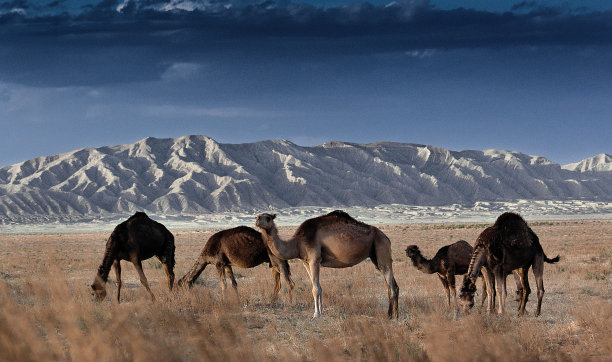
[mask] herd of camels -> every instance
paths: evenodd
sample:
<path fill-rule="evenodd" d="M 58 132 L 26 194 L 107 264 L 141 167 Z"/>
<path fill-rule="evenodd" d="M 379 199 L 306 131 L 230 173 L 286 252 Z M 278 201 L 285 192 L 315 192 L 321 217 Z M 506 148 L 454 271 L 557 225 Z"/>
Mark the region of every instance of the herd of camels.
<path fill-rule="evenodd" d="M 178 286 L 191 287 L 208 264 L 214 264 L 219 274 L 222 290 L 226 289 L 226 274 L 230 278 L 234 291 L 238 290 L 232 267 L 251 268 L 267 262 L 274 278 L 273 300 L 279 294 L 281 273 L 285 279 L 290 299 L 293 287 L 288 260 L 298 259 L 302 261 L 311 280 L 314 303 L 314 318 L 322 315 L 322 291 L 319 279 L 320 267 L 344 268 L 353 266 L 368 258 L 382 274 L 387 285 L 389 302 L 388 318 L 397 318 L 399 289 L 393 274 L 391 244 L 389 239 L 379 228 L 357 221 L 345 212 L 339 210 L 304 221 L 289 240 L 280 239 L 274 220 L 277 214 L 262 213 L 256 217 L 255 225 L 260 231 L 243 226 L 217 232 L 209 238 L 194 265 L 178 282 Z M 464 313 L 473 307 L 477 277 L 483 277 L 482 305 L 487 298 L 487 312 L 493 314 L 497 295 L 498 313 L 503 314 L 506 296 L 506 276 L 512 273 L 516 282 L 519 315 L 523 315 L 530 291 L 527 271 L 532 268 L 538 291 L 537 317 L 540 313 L 543 294 L 543 263 L 558 263 L 559 256 L 551 259 L 546 256 L 537 236 L 519 214 L 507 212 L 499 216 L 494 224 L 480 233 L 474 247 L 462 240 L 441 248 L 431 260 L 426 259 L 415 244 L 408 246 L 405 251 L 415 267 L 427 274 L 437 273 L 444 286 L 449 307 L 452 295 L 455 309 L 459 309 L 455 287 L 455 275 L 465 274 L 460 293 L 460 303 Z M 100 301 L 106 297 L 106 283 L 112 266 L 116 270 L 117 302 L 120 302 L 121 278 L 120 260 L 130 261 L 136 269 L 141 282 L 155 301 L 142 268 L 142 260 L 156 256 L 162 264 L 168 278 L 168 287 L 172 291 L 174 283 L 174 235 L 163 225 L 151 219 L 144 212 L 138 212 L 114 228 L 107 242 L 103 259 L 91 286 L 93 295 Z"/>

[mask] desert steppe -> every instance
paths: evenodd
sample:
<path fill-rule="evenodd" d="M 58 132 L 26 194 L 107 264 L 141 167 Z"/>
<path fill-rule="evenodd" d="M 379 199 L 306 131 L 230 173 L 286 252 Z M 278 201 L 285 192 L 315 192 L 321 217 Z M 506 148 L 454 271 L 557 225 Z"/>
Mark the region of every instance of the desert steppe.
<path fill-rule="evenodd" d="M 114 272 L 110 274 L 107 299 L 100 303 L 93 301 L 89 288 L 103 255 L 108 232 L 0 234 L 0 361 L 41 361 L 45 360 L 100 361 L 217 360 L 221 361 L 408 360 L 469 360 L 492 361 L 567 360 L 612 360 L 612 220 L 574 220 L 551 221 L 526 220 L 539 236 L 547 256 L 561 255 L 561 261 L 554 265 L 545 264 L 544 277 L 545 292 L 541 317 L 533 317 L 537 299 L 533 274 L 529 272 L 532 290 L 525 317 L 516 316 L 516 303 L 509 297 L 505 316 L 487 315 L 480 306 L 480 281 L 476 305 L 470 314 L 457 313 L 447 307 L 442 286 L 437 276 L 423 274 L 414 268 L 403 251 L 408 244 L 418 244 L 426 258 L 431 258 L 440 247 L 462 239 L 472 244 L 486 223 L 463 223 L 378 225 L 392 241 L 394 275 L 400 288 L 400 320 L 387 320 L 387 290 L 382 276 L 368 260 L 349 269 L 321 269 L 324 317 L 312 320 L 313 304 L 310 281 L 300 261 L 290 261 L 295 288 L 290 302 L 284 282 L 278 300 L 271 302 L 272 276 L 266 264 L 250 269 L 233 268 L 238 284 L 239 298 L 230 289 L 222 295 L 215 267 L 209 266 L 191 290 L 167 291 L 165 275 L 157 259 L 143 261 L 144 270 L 158 301 L 151 302 L 132 265 L 123 261 L 122 304 L 115 302 Z M 177 280 L 191 267 L 209 236 L 220 229 L 175 230 Z M 281 237 L 289 237 L 296 226 L 282 226 Z M 509 296 L 515 292 L 514 282 L 508 279 Z"/>

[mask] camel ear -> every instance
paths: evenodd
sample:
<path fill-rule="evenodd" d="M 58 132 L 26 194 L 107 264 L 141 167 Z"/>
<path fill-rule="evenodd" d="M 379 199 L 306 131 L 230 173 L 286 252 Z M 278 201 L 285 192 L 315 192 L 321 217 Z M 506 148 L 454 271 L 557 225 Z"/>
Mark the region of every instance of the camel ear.
<path fill-rule="evenodd" d="M 276 218 L 277 214 L 272 214 L 271 216 L 273 220 Z"/>

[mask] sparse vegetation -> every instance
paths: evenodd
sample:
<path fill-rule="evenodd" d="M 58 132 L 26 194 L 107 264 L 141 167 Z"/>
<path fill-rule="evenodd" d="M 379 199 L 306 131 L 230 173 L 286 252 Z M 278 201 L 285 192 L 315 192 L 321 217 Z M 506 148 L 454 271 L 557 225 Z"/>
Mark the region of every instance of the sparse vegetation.
<path fill-rule="evenodd" d="M 387 295 L 370 263 L 362 263 L 352 268 L 321 271 L 321 283 L 326 292 L 323 318 L 312 320 L 312 293 L 310 283 L 301 262 L 290 262 L 295 283 L 293 302 L 289 303 L 286 293 L 281 293 L 278 302 L 268 302 L 273 287 L 267 265 L 245 270 L 236 275 L 240 284 L 238 301 L 233 293 L 222 294 L 217 286 L 218 278 L 214 269 L 206 270 L 191 290 L 168 291 L 165 272 L 153 262 L 143 264 L 157 301 L 151 303 L 133 268 L 123 268 L 122 304 L 109 297 L 101 303 L 95 302 L 89 292 L 91 277 L 97 269 L 107 236 L 103 233 L 0 235 L 0 361 L 81 360 L 121 361 L 128 360 L 294 361 L 335 360 L 397 361 L 480 360 L 510 361 L 523 360 L 608 360 L 612 355 L 612 296 L 610 292 L 610 248 L 612 241 L 612 221 L 572 222 L 530 223 L 548 253 L 562 255 L 561 263 L 546 267 L 544 307 L 541 317 L 534 318 L 535 299 L 527 303 L 528 316 L 516 317 L 515 302 L 508 300 L 506 316 L 488 315 L 476 306 L 470 315 L 456 314 L 445 306 L 446 300 L 438 280 L 415 270 L 404 253 L 405 246 L 417 240 L 424 254 L 433 255 L 448 239 L 447 235 L 473 243 L 481 227 L 422 228 L 426 225 L 389 225 L 383 230 L 392 240 L 395 276 L 400 287 L 400 320 L 389 321 L 385 312 Z M 176 233 L 176 273 L 181 276 L 189 269 L 212 230 L 182 231 Z M 281 237 L 288 237 L 295 227 L 282 227 Z M 112 273 L 108 285 L 109 293 L 115 293 L 114 278 Z M 509 295 L 515 288 L 509 283 Z"/>

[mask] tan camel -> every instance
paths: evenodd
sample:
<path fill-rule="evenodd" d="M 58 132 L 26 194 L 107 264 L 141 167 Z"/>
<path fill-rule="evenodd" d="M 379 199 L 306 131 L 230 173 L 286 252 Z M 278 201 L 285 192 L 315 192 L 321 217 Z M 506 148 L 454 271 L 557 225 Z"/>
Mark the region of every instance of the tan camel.
<path fill-rule="evenodd" d="M 151 219 L 144 212 L 137 212 L 127 220 L 119 224 L 113 231 L 106 244 L 106 249 L 102 263 L 99 267 L 93 283 L 91 286 L 93 295 L 99 300 L 103 300 L 106 295 L 106 284 L 111 267 L 115 268 L 117 291 L 117 301 L 120 302 L 121 278 L 121 271 L 120 260 L 130 261 L 137 270 L 141 282 L 149 293 L 153 301 L 155 299 L 142 268 L 142 261 L 155 256 L 160 260 L 168 278 L 168 287 L 172 290 L 174 279 L 174 274 L 173 270 L 175 262 L 174 255 L 175 247 L 173 234 L 163 225 Z"/>
<path fill-rule="evenodd" d="M 538 303 L 535 315 L 541 315 L 541 305 L 544 292 L 543 281 L 543 272 L 544 262 L 555 263 L 559 261 L 559 256 L 549 259 L 544 252 L 537 236 L 519 214 L 507 212 L 499 216 L 494 225 L 485 229 L 479 236 L 475 244 L 467 274 L 464 278 L 460 296 L 464 311 L 466 311 L 473 306 L 473 298 L 475 290 L 475 279 L 480 269 L 486 277 L 488 296 L 488 312 L 492 313 L 494 308 L 493 287 L 495 288 L 498 300 L 498 313 L 503 314 L 506 295 L 505 277 L 515 269 L 520 278 L 522 286 L 522 294 L 518 309 L 519 315 L 523 315 L 530 290 L 527 273 L 530 266 L 532 267 L 538 290 Z"/>
<path fill-rule="evenodd" d="M 189 272 L 179 280 L 178 285 L 191 287 L 209 263 L 215 265 L 219 274 L 221 288 L 225 292 L 226 284 L 226 273 L 230 278 L 234 289 L 237 294 L 237 284 L 232 270 L 232 266 L 243 268 L 252 268 L 263 263 L 268 263 L 272 271 L 274 282 L 273 301 L 277 298 L 281 286 L 280 279 L 280 273 L 286 279 L 290 301 L 294 284 L 290 276 L 290 268 L 287 260 L 281 260 L 270 253 L 259 232 L 249 227 L 241 226 L 234 228 L 220 231 L 212 235 L 206 243 L 199 257 Z"/>
<path fill-rule="evenodd" d="M 343 268 L 354 266 L 369 257 L 377 269 L 381 271 L 387 284 L 389 301 L 388 314 L 389 318 L 398 317 L 398 301 L 399 289 L 393 275 L 392 266 L 391 244 L 387 236 L 377 228 L 357 221 L 342 211 L 334 211 L 329 214 L 306 220 L 298 228 L 290 240 L 284 241 L 279 238 L 278 231 L 274 222 L 276 215 L 264 213 L 257 216 L 255 224 L 262 230 L 262 235 L 270 250 L 274 255 L 283 260 L 296 259 L 302 260 L 313 285 L 313 293 L 315 308 L 313 318 L 319 317 L 322 312 L 322 291 L 319 281 L 320 267 Z"/>

